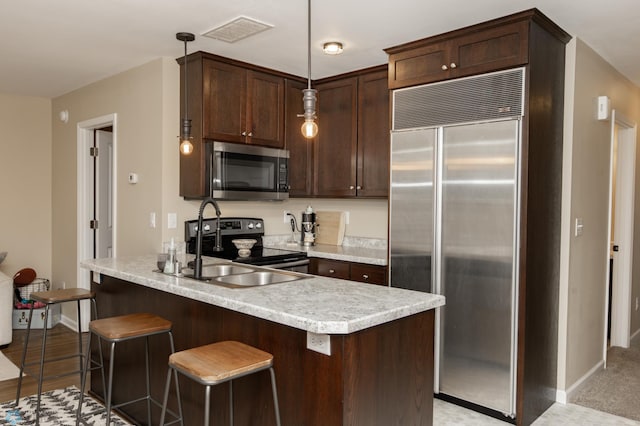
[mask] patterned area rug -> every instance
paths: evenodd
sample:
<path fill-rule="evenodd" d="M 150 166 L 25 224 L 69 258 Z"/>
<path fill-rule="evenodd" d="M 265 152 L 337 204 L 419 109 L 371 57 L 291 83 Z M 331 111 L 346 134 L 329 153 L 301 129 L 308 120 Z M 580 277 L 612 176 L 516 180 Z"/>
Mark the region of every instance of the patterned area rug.
<path fill-rule="evenodd" d="M 50 391 L 42 394 L 39 424 L 45 426 L 75 425 L 75 416 L 80 392 L 78 388 L 72 386 L 65 389 Z M 32 395 L 20 399 L 18 407 L 14 405 L 14 401 L 10 401 L 0 404 L 0 425 L 35 425 L 36 396 Z M 83 403 L 83 412 L 92 412 L 104 406 L 86 394 Z M 104 412 L 83 418 L 87 425 L 104 425 L 106 418 Z M 123 426 L 131 424 L 112 412 L 111 425 Z"/>

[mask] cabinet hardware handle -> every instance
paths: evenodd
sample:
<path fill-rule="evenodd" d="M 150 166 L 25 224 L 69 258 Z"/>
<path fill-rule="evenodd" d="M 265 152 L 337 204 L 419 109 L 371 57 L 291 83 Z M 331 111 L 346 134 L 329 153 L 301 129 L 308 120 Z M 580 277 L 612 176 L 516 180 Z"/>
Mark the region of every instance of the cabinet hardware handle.
<path fill-rule="evenodd" d="M 366 274 L 363 274 L 362 277 L 364 280 L 368 280 L 369 278 L 370 277 Z"/>
<path fill-rule="evenodd" d="M 244 130 L 241 134 L 242 136 L 246 136 L 247 134 L 246 130 L 245 132 Z"/>
<path fill-rule="evenodd" d="M 248 135 L 250 137 L 252 137 L 252 132 L 249 132 Z"/>
<path fill-rule="evenodd" d="M 455 69 L 457 67 L 456 63 L 452 62 L 450 65 L 450 67 L 451 69 Z"/>
<path fill-rule="evenodd" d="M 444 63 L 441 67 L 442 70 L 445 71 L 448 69 L 447 65 L 444 65 Z"/>
<path fill-rule="evenodd" d="M 336 273 L 335 272 L 335 270 L 333 269 L 329 269 L 329 273 L 332 274 Z"/>
<path fill-rule="evenodd" d="M 355 187 L 357 188 L 355 189 L 361 190 L 362 188 L 363 187 L 359 185 Z"/>
<path fill-rule="evenodd" d="M 350 186 L 349 187 L 350 190 L 352 190 L 356 188 L 352 185 Z"/>

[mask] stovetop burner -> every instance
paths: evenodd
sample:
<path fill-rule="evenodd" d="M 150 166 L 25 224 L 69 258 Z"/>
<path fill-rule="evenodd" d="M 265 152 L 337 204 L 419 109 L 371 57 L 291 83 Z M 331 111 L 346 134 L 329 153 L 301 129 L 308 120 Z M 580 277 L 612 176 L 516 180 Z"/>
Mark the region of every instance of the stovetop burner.
<path fill-rule="evenodd" d="M 227 259 L 236 262 L 260 266 L 269 266 L 306 259 L 306 252 L 269 248 L 263 247 L 264 223 L 262 219 L 256 218 L 233 218 L 220 218 L 221 238 L 221 244 L 223 251 L 219 252 L 213 250 L 216 244 L 216 218 L 203 220 L 202 255 Z M 195 254 L 196 246 L 197 220 L 185 221 L 185 239 L 187 253 Z M 254 239 L 258 241 L 251 250 L 250 256 L 240 257 L 236 248 L 231 242 L 235 239 Z"/>

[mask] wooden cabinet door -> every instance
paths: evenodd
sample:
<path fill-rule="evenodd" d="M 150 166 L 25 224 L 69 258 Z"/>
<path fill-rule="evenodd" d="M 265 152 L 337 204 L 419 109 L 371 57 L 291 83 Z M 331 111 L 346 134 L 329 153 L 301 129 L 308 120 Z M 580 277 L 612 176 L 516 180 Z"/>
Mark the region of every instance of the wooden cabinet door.
<path fill-rule="evenodd" d="M 247 76 L 247 124 L 241 134 L 246 135 L 248 143 L 279 148 L 284 148 L 284 97 L 285 87 L 284 78 L 255 71 L 248 71 Z"/>
<path fill-rule="evenodd" d="M 308 86 L 304 83 L 293 80 L 287 80 L 285 94 L 285 148 L 290 151 L 289 166 L 289 181 L 290 189 L 289 195 L 292 197 L 308 197 L 312 195 L 313 186 L 312 182 L 313 170 L 313 151 L 315 140 L 303 137 L 300 128 L 304 120 L 296 115 L 303 113 L 302 90 Z"/>
<path fill-rule="evenodd" d="M 353 77 L 320 84 L 316 86 L 318 93 L 317 107 L 319 132 L 315 140 L 314 155 L 314 195 L 326 197 L 347 197 L 356 195 L 357 113 L 357 77 Z"/>
<path fill-rule="evenodd" d="M 387 285 L 387 268 L 383 266 L 373 265 L 358 263 L 351 263 L 350 274 L 351 280 L 356 281 L 380 285 Z"/>
<path fill-rule="evenodd" d="M 356 188 L 358 197 L 388 197 L 390 153 L 390 137 L 389 96 L 387 71 L 379 71 L 359 76 L 358 95 L 358 134 L 357 157 L 357 184 Z"/>
<path fill-rule="evenodd" d="M 203 122 L 204 138 L 232 142 L 245 142 L 242 133 L 245 129 L 246 117 L 246 97 L 247 85 L 246 70 L 236 66 L 209 60 L 205 60 L 203 66 Z"/>
<path fill-rule="evenodd" d="M 317 258 L 312 258 L 310 261 L 310 273 L 316 275 L 342 279 L 350 279 L 350 264 L 347 262 Z"/>
<path fill-rule="evenodd" d="M 461 77 L 523 65 L 528 62 L 528 34 L 529 22 L 523 21 L 487 29 L 483 31 L 455 38 L 451 42 L 452 49 L 450 69 L 453 77 Z"/>
<path fill-rule="evenodd" d="M 425 44 L 419 47 L 390 55 L 389 60 L 388 88 L 393 89 L 442 80 L 449 77 L 449 72 L 448 68 L 450 52 L 450 44 L 446 41 Z"/>

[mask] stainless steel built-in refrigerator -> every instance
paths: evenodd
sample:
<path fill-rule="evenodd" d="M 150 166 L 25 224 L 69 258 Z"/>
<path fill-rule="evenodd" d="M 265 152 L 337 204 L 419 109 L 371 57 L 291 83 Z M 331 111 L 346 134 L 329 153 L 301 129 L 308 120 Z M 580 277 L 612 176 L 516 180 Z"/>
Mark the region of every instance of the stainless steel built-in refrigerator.
<path fill-rule="evenodd" d="M 517 286 L 518 268 L 517 262 L 520 176 L 519 157 L 523 102 L 524 68 L 393 91 L 393 111 L 390 208 L 390 286 L 444 294 L 447 304 L 438 311 L 436 318 L 435 368 L 435 393 L 485 407 L 510 417 L 515 416 Z"/>

